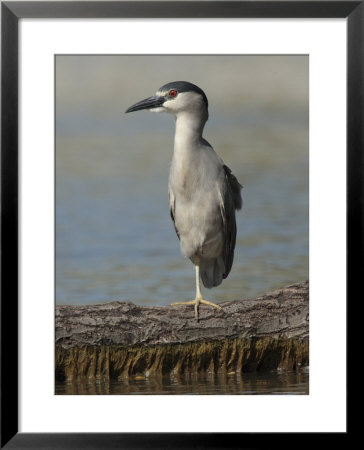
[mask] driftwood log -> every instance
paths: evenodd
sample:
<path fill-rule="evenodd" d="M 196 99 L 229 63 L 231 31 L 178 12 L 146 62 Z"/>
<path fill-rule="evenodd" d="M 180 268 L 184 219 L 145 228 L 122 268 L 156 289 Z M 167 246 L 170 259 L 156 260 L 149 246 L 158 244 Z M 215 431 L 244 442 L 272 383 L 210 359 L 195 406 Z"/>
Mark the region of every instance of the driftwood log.
<path fill-rule="evenodd" d="M 195 321 L 193 307 L 183 306 L 138 306 L 128 302 L 114 302 L 96 305 L 78 306 L 56 305 L 56 379 L 60 381 L 86 377 L 90 379 L 120 379 L 132 377 L 174 376 L 252 371 L 267 371 L 280 369 L 295 370 L 308 365 L 309 348 L 308 343 L 309 329 L 308 280 L 282 288 L 255 299 L 219 303 L 223 310 L 200 306 L 200 322 Z"/>

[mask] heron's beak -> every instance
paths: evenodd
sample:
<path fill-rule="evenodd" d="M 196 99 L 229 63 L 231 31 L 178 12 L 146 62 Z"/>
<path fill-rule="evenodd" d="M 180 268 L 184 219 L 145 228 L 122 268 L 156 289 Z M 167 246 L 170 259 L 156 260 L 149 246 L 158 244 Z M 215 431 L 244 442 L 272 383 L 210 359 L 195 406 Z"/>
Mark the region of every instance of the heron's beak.
<path fill-rule="evenodd" d="M 165 100 L 165 98 L 154 95 L 154 96 L 142 100 L 128 108 L 125 112 L 127 113 L 140 110 L 157 108 L 162 106 Z"/>

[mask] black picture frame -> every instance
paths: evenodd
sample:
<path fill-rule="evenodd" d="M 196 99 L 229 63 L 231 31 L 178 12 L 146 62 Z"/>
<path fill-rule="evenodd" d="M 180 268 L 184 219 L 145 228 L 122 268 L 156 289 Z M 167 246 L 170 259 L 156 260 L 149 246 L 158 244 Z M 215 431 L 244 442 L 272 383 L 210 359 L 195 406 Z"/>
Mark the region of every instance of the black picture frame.
<path fill-rule="evenodd" d="M 364 101 L 364 1 L 216 1 L 168 2 L 142 1 L 138 2 L 100 1 L 85 2 L 9 1 L 1 2 L 1 58 L 2 68 L 1 89 L 1 271 L 1 448 L 12 449 L 107 449 L 137 449 L 141 448 L 162 449 L 209 448 L 214 449 L 271 447 L 275 440 L 281 448 L 287 446 L 296 435 L 280 433 L 112 433 L 18 433 L 18 217 L 18 56 L 19 52 L 18 35 L 18 21 L 22 18 L 238 18 L 347 18 L 347 227 L 347 306 L 350 300 L 356 302 L 363 270 L 363 157 L 364 141 L 363 137 Z M 309 432 L 300 436 L 299 445 L 305 444 L 312 436 Z M 335 435 L 335 443 L 339 443 L 340 439 L 349 437 L 349 424 L 346 433 Z M 315 433 L 315 446 L 320 444 L 321 437 Z M 333 193 L 341 187 L 338 180 L 338 185 L 333 187 Z M 322 436 L 326 444 L 328 436 Z"/>

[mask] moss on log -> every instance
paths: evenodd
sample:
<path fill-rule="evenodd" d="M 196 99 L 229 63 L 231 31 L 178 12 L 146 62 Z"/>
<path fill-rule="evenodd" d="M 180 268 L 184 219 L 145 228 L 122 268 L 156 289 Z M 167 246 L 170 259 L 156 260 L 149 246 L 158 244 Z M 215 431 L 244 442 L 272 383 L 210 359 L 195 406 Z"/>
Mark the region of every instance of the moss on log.
<path fill-rule="evenodd" d="M 256 299 L 220 303 L 221 311 L 204 306 L 200 307 L 200 322 L 195 321 L 193 308 L 186 306 L 141 307 L 128 302 L 113 302 L 99 305 L 73 306 L 56 306 L 56 379 L 61 381 L 86 377 L 90 379 L 123 379 L 131 377 L 150 377 L 168 375 L 176 377 L 196 373 L 207 374 L 254 371 L 266 371 L 279 369 L 294 370 L 308 365 L 309 357 L 308 332 L 308 282 L 301 282 L 272 292 Z"/>

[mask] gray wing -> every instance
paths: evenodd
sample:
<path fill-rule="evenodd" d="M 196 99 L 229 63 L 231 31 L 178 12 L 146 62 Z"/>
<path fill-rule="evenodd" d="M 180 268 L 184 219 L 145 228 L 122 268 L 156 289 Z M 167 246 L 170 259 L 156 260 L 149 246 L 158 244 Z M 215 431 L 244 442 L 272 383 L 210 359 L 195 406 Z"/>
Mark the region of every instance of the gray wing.
<path fill-rule="evenodd" d="M 224 173 L 224 185 L 222 191 L 220 189 L 220 208 L 223 224 L 223 235 L 224 239 L 223 256 L 225 270 L 223 274 L 223 278 L 226 278 L 230 272 L 232 266 L 234 255 L 234 251 L 236 240 L 236 226 L 235 209 L 241 209 L 242 203 L 241 191 L 242 187 L 228 166 L 223 165 Z"/>
<path fill-rule="evenodd" d="M 180 235 L 175 223 L 175 197 L 171 188 L 169 186 L 168 195 L 169 199 L 169 203 L 170 215 L 173 222 L 176 233 L 178 238 L 180 239 Z"/>
<path fill-rule="evenodd" d="M 231 170 L 228 166 L 224 165 L 223 166 L 223 170 L 224 168 L 226 178 L 231 190 L 235 209 L 239 210 L 242 208 L 243 200 L 242 202 L 241 190 L 243 187 L 238 181 L 236 177 L 233 174 Z"/>

